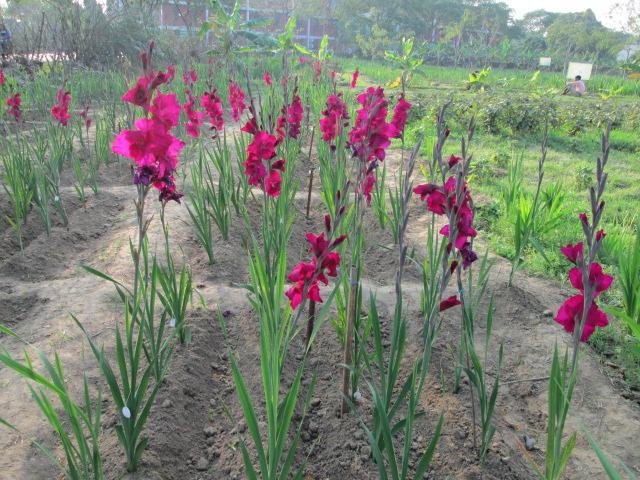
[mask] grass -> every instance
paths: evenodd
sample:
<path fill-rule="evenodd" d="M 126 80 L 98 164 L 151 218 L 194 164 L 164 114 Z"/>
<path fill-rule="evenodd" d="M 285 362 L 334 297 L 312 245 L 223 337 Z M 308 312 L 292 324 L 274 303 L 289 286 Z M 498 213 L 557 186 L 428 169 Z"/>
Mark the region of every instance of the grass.
<path fill-rule="evenodd" d="M 449 88 L 463 85 L 468 79 L 470 70 L 462 67 L 449 67 L 430 65 L 424 65 L 414 80 L 413 88 L 417 89 L 430 88 Z M 593 92 L 607 94 L 617 91 L 617 95 L 628 96 L 640 96 L 640 80 L 629 79 L 622 75 L 600 75 L 595 73 L 592 78 L 586 82 L 589 90 Z M 389 65 L 370 60 L 352 59 L 345 59 L 341 61 L 346 72 L 359 69 L 361 73 L 373 82 L 383 84 L 391 82 L 399 76 L 398 70 Z M 493 69 L 489 77 L 489 84 L 493 89 L 526 88 L 535 72 L 529 71 L 505 69 Z M 541 71 L 536 82 L 543 88 L 562 90 L 566 81 L 562 73 Z"/>

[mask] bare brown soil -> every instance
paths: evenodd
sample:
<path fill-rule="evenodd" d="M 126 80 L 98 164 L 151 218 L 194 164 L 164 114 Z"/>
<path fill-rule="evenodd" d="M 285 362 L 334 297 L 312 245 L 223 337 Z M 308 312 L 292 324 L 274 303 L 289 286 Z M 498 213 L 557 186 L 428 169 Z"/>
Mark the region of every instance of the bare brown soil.
<path fill-rule="evenodd" d="M 206 307 L 195 304 L 188 317 L 193 330 L 193 343 L 176 349 L 170 373 L 159 394 L 146 431 L 151 440 L 139 473 L 129 478 L 150 479 L 238 479 L 244 476 L 239 444 L 242 437 L 249 441 L 230 373 L 225 339 L 216 315 L 223 312 L 231 344 L 255 398 L 260 398 L 258 324 L 241 284 L 247 281 L 247 256 L 240 240 L 240 220 L 235 220 L 229 242 L 218 237 L 215 245 L 216 265 L 208 266 L 205 253 L 197 244 L 184 204 L 167 207 L 175 258 L 188 260 Z M 20 252 L 12 232 L 4 222 L 0 226 L 0 323 L 8 325 L 34 346 L 50 353 L 58 351 L 71 385 L 78 389 L 82 373 L 87 373 L 92 385 L 106 391 L 84 337 L 69 316 L 74 313 L 109 353 L 113 349 L 113 329 L 121 316 L 120 305 L 111 286 L 80 269 L 84 262 L 126 281 L 132 274 L 127 239 L 135 233 L 134 193 L 124 164 L 110 167 L 103 172 L 103 190 L 80 206 L 71 187 L 65 189 L 70 221 L 69 229 L 57 225 L 49 238 L 40 228 L 35 212 L 29 218 L 24 251 Z M 507 287 L 509 264 L 496 258 L 489 285 L 496 302 L 492 348 L 504 341 L 505 357 L 502 386 L 495 419 L 498 429 L 486 463 L 481 466 L 473 454 L 469 387 L 465 382 L 458 394 L 451 393 L 451 376 L 459 332 L 459 309 L 447 310 L 422 402 L 426 415 L 419 422 L 414 443 L 415 458 L 427 444 L 439 414 L 445 415 L 444 431 L 428 478 L 433 479 L 536 479 L 535 467 L 544 461 L 547 382 L 534 380 L 548 375 L 553 346 L 567 347 L 569 338 L 548 315 L 568 294 L 558 284 L 519 274 L 514 287 Z M 311 410 L 305 420 L 298 462 L 307 462 L 305 480 L 375 479 L 378 475 L 360 425 L 370 417 L 370 398 L 366 391 L 360 411 L 344 418 L 338 418 L 341 346 L 329 322 L 325 324 L 314 346 L 304 384 L 317 375 Z M 640 435 L 640 406 L 621 395 L 608 378 L 597 358 L 585 349 L 569 423 L 568 432 L 587 427 L 607 453 L 638 471 L 640 467 L 637 439 Z M 0 438 L 0 480 L 61 478 L 59 471 L 29 440 L 55 448 L 55 438 L 32 402 L 26 383 L 5 368 L 0 371 L 0 413 L 19 428 L 22 435 L 3 429 Z M 393 306 L 394 256 L 384 249 L 392 244 L 390 232 L 380 230 L 372 214 L 368 212 L 366 265 L 364 289 L 376 291 L 381 317 L 387 331 Z M 107 478 L 124 478 L 124 462 L 113 429 L 116 419 L 112 403 L 104 400 L 103 439 Z M 605 474 L 581 434 L 566 476 L 572 480 L 603 479 Z M 418 352 L 420 275 L 412 266 L 404 279 L 410 332 L 409 357 Z M 305 194 L 297 202 L 298 218 L 291 243 L 290 260 L 296 262 L 305 230 L 320 230 L 323 214 L 321 203 L 314 197 L 311 220 L 304 221 Z M 428 216 L 421 205 L 413 201 L 408 239 L 420 254 Z M 2 337 L 0 345 L 16 356 L 24 348 L 15 339 Z M 162 246 L 157 217 L 150 231 L 151 247 Z M 525 451 L 522 440 L 524 434 L 536 440 L 534 451 Z M 300 346 L 296 343 L 290 362 L 291 372 L 300 360 Z"/>

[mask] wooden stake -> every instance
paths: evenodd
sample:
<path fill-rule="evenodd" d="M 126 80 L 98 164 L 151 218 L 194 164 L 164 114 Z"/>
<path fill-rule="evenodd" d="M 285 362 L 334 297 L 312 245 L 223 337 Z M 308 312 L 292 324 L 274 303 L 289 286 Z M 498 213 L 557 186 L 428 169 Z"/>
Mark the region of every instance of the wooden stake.
<path fill-rule="evenodd" d="M 309 350 L 310 343 L 312 334 L 314 329 L 315 318 L 315 314 L 316 302 L 312 300 L 309 301 L 308 318 L 306 336 L 306 342 L 307 350 Z"/>

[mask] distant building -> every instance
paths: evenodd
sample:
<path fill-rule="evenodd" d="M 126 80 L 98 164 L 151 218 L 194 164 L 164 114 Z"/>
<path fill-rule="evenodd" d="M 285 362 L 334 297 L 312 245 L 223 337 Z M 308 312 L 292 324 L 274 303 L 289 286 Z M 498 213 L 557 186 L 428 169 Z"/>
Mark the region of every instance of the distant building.
<path fill-rule="evenodd" d="M 202 24 L 210 17 L 209 1 L 187 0 L 166 0 L 158 5 L 155 14 L 159 26 L 168 30 L 172 30 L 178 35 L 186 35 L 197 32 Z M 241 0 L 240 5 L 240 13 L 244 21 L 267 20 L 271 22 L 267 26 L 259 29 L 262 31 L 276 33 L 282 31 L 289 18 L 293 13 L 294 0 Z M 320 41 L 325 34 L 329 36 L 331 40 L 335 38 L 336 28 L 333 20 L 299 16 L 295 36 L 297 42 L 310 49 L 317 49 Z M 328 9 L 335 8 L 335 0 L 326 0 Z"/>
<path fill-rule="evenodd" d="M 627 45 L 624 49 L 619 52 L 616 57 L 617 61 L 621 63 L 629 61 L 636 53 L 640 52 L 640 44 L 630 44 L 632 45 Z"/>

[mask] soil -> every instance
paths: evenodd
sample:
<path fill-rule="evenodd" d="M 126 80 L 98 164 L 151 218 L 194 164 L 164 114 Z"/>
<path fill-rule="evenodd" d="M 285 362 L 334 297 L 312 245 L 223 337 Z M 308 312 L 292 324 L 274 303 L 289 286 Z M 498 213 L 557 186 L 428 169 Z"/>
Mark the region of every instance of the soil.
<path fill-rule="evenodd" d="M 176 348 L 169 375 L 159 394 L 145 431 L 150 441 L 139 472 L 132 479 L 237 479 L 245 477 L 239 443 L 243 438 L 250 443 L 228 365 L 227 341 L 236 356 L 255 400 L 260 397 L 258 321 L 249 304 L 243 284 L 247 281 L 247 260 L 240 236 L 241 222 L 235 219 L 227 242 L 217 234 L 215 245 L 216 264 L 208 266 L 205 251 L 198 245 L 184 205 L 171 204 L 166 211 L 176 259 L 188 259 L 204 306 L 195 302 L 187 319 L 193 331 L 193 342 Z M 79 203 L 70 184 L 62 190 L 68 208 L 69 229 L 57 224 L 49 237 L 40 227 L 35 211 L 28 220 L 22 253 L 7 223 L 0 225 L 0 323 L 11 327 L 32 346 L 51 354 L 57 350 L 72 388 L 80 388 L 82 373 L 87 375 L 92 386 L 107 393 L 84 337 L 71 319 L 72 312 L 110 355 L 113 351 L 113 328 L 121 318 L 121 306 L 111 286 L 80 268 L 85 263 L 128 282 L 132 273 L 127 240 L 135 235 L 134 193 L 127 167 L 123 162 L 104 168 L 99 195 L 89 195 L 86 206 Z M 518 274 L 513 287 L 508 287 L 509 262 L 495 257 L 489 286 L 495 306 L 491 359 L 500 342 L 504 343 L 503 383 L 495 416 L 497 431 L 486 461 L 482 466 L 474 456 L 469 387 L 465 381 L 457 394 L 452 393 L 453 354 L 459 342 L 460 309 L 447 310 L 421 403 L 426 413 L 418 422 L 413 447 L 415 457 L 425 448 L 440 414 L 444 415 L 444 427 L 428 479 L 535 479 L 544 459 L 547 377 L 554 345 L 568 347 L 569 338 L 549 315 L 570 293 L 554 282 Z M 336 334 L 327 321 L 314 345 L 304 383 L 306 391 L 314 374 L 317 379 L 309 413 L 303 423 L 303 439 L 298 454 L 298 465 L 306 461 L 305 480 L 375 479 L 378 475 L 360 425 L 370 419 L 370 397 L 363 388 L 363 401 L 358 411 L 340 419 L 339 414 L 342 350 Z M 585 348 L 567 432 L 587 428 L 606 452 L 640 472 L 637 440 L 640 434 L 640 406 L 634 399 L 624 398 L 605 373 L 604 367 L 590 350 Z M 62 457 L 54 436 L 30 398 L 27 384 L 6 368 L 0 369 L 0 413 L 20 430 L 20 434 L 4 429 L 0 438 L 0 480 L 62 478 L 59 469 L 31 443 L 36 440 Z M 391 232 L 380 229 L 371 211 L 367 213 L 364 284 L 366 292 L 375 290 L 383 326 L 388 330 L 394 299 L 395 256 L 386 249 L 392 245 Z M 126 478 L 122 454 L 114 430 L 116 415 L 111 401 L 105 399 L 102 436 L 107 479 Z M 409 358 L 417 354 L 421 317 L 419 310 L 421 279 L 417 268 L 409 267 L 404 282 L 409 328 Z M 324 213 L 318 196 L 314 194 L 310 221 L 304 220 L 305 193 L 296 198 L 297 217 L 290 249 L 291 264 L 298 259 L 304 231 L 320 230 Z M 575 480 L 606 478 L 584 435 L 580 435 L 566 477 Z M 420 255 L 428 215 L 416 199 L 412 201 L 408 240 Z M 25 347 L 13 338 L 0 337 L 1 347 L 16 356 Z M 289 379 L 301 357 L 299 339 L 294 345 L 285 375 Z M 162 247 L 157 214 L 149 231 L 151 248 Z M 226 340 L 217 317 L 222 312 L 229 334 Z M 524 435 L 536 441 L 531 452 L 524 449 Z M 397 162 L 397 153 L 390 158 L 390 173 Z"/>

